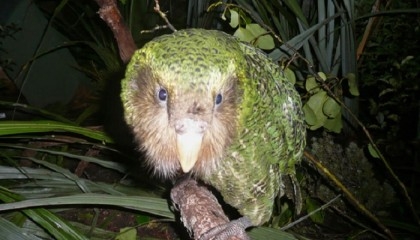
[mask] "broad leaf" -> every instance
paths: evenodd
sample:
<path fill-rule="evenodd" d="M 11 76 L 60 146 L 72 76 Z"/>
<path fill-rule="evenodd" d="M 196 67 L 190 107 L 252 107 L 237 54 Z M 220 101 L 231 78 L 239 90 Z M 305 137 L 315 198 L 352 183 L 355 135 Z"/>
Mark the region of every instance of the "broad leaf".
<path fill-rule="evenodd" d="M 237 11 L 230 9 L 229 8 L 230 16 L 230 21 L 229 23 L 232 28 L 234 28 L 238 27 L 239 23 L 239 19 L 240 17 Z"/>

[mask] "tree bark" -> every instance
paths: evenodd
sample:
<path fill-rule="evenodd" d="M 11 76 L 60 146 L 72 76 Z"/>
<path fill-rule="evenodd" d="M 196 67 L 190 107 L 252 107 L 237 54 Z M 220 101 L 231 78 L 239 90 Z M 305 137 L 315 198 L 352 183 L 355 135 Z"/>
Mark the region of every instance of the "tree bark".
<path fill-rule="evenodd" d="M 181 220 L 190 234 L 194 239 L 198 239 L 209 230 L 219 225 L 225 224 L 229 222 L 229 220 L 226 216 L 217 200 L 211 192 L 204 186 L 198 184 L 194 179 L 185 179 L 176 184 L 171 191 L 171 198 L 175 206 L 179 211 L 181 216 Z"/>
<path fill-rule="evenodd" d="M 127 26 L 124 24 L 123 20 L 116 3 L 116 0 L 95 0 L 100 7 L 98 13 L 101 18 L 109 27 L 112 31 L 115 38 L 118 44 L 120 57 L 123 62 L 126 63 L 130 60 L 134 52 L 137 48 L 131 33 Z"/>

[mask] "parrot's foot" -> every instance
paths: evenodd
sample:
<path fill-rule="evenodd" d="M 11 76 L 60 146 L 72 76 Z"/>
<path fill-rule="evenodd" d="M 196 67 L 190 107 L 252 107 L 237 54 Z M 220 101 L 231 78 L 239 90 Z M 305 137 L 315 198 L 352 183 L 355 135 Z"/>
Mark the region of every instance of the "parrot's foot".
<path fill-rule="evenodd" d="M 245 229 L 246 229 L 253 226 L 250 220 L 246 217 L 241 217 L 241 218 L 234 220 L 222 225 L 217 226 L 211 229 L 200 237 L 199 239 L 202 240 L 211 240 L 209 239 L 216 240 L 250 240 L 249 236 L 246 234 Z"/>

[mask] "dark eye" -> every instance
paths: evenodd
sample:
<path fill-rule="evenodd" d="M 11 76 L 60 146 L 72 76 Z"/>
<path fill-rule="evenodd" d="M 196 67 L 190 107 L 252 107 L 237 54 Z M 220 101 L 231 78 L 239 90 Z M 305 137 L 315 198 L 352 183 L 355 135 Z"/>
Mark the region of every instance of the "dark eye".
<path fill-rule="evenodd" d="M 215 98 L 215 104 L 218 105 L 222 102 L 222 95 L 221 94 L 217 94 Z"/>
<path fill-rule="evenodd" d="M 162 88 L 160 88 L 157 94 L 158 99 L 161 101 L 165 101 L 167 100 L 167 96 L 168 94 L 166 89 Z"/>

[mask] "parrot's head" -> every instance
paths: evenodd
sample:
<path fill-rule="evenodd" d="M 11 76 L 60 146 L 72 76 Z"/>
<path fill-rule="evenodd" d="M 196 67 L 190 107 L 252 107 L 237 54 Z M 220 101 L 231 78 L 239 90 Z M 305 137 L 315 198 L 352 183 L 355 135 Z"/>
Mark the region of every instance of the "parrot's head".
<path fill-rule="evenodd" d="M 124 107 L 126 121 L 132 128 L 136 139 L 147 156 L 147 161 L 155 173 L 167 178 L 172 177 L 181 172 L 190 172 L 196 175 L 205 175 L 211 173 L 216 167 L 235 137 L 237 128 L 238 105 L 241 98 L 241 90 L 238 83 L 242 73 L 239 69 L 243 61 L 234 39 L 226 38 L 223 33 L 202 34 L 191 30 L 163 36 L 151 41 L 135 53 L 127 69 L 126 76 L 122 84 L 122 100 Z"/>

